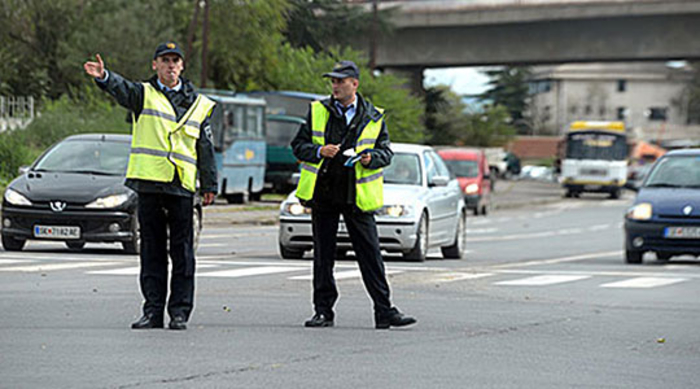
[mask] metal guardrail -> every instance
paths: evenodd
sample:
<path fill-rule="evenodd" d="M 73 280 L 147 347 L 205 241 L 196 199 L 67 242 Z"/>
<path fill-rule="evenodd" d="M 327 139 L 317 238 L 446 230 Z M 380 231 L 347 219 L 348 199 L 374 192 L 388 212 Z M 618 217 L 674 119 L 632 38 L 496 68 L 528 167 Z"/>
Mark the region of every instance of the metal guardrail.
<path fill-rule="evenodd" d="M 0 96 L 0 132 L 17 128 L 24 128 L 35 118 L 35 102 L 33 96 Z"/>

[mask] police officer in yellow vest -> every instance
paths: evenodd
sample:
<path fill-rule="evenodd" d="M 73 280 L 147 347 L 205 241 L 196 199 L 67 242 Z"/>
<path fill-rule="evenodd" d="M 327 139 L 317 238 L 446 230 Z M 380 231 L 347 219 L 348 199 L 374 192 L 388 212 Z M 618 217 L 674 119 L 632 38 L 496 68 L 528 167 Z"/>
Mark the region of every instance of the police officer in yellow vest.
<path fill-rule="evenodd" d="M 170 280 L 170 295 L 166 306 L 170 318 L 169 329 L 184 330 L 193 308 L 195 260 L 193 245 L 193 201 L 198 177 L 205 207 L 212 203 L 217 191 L 216 168 L 209 120 L 215 105 L 211 100 L 194 92 L 194 86 L 180 75 L 184 68 L 184 57 L 178 45 L 170 41 L 157 46 L 152 63 L 156 75 L 144 83 L 131 82 L 113 71 L 107 71 L 99 54 L 94 62 L 89 61 L 84 64 L 85 73 L 95 78 L 98 85 L 116 99 L 118 103 L 131 111 L 133 127 L 131 152 L 128 165 L 126 185 L 136 191 L 139 197 L 138 212 L 141 239 L 140 252 L 140 284 L 144 299 L 143 316 L 131 325 L 133 329 L 163 328 L 168 288 L 168 234 L 172 270 Z"/>
<path fill-rule="evenodd" d="M 338 294 L 333 274 L 339 218 L 342 213 L 357 258 L 364 283 L 374 303 L 375 327 L 379 329 L 409 325 L 416 322 L 415 318 L 404 315 L 391 305 L 389 286 L 386 279 L 373 212 L 383 206 L 383 183 L 382 168 L 389 165 L 393 156 L 382 110 L 375 107 L 356 92 L 359 85 L 359 68 L 351 61 L 340 61 L 331 72 L 323 75 L 332 80 L 332 96 L 328 99 L 312 103 L 307 118 L 307 124 L 301 127 L 292 144 L 295 156 L 302 161 L 302 171 L 296 194 L 301 201 L 312 208 L 312 218 L 314 245 L 313 302 L 315 315 L 304 323 L 306 327 L 329 327 L 334 325 L 334 307 Z"/>

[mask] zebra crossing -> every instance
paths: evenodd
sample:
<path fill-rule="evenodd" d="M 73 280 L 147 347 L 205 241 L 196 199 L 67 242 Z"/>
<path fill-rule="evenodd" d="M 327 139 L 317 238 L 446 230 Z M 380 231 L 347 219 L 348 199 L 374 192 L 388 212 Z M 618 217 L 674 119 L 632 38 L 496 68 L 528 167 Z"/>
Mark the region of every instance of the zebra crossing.
<path fill-rule="evenodd" d="M 683 268 L 675 265 L 666 270 L 658 269 L 651 271 L 586 271 L 573 272 L 549 270 L 525 270 L 502 266 L 495 266 L 474 271 L 466 270 L 454 270 L 430 266 L 415 266 L 387 264 L 386 273 L 392 277 L 392 283 L 431 283 L 444 284 L 477 283 L 494 287 L 551 287 L 584 282 L 588 285 L 607 290 L 624 289 L 652 289 L 690 282 L 700 282 L 700 275 L 691 271 L 685 273 Z M 107 259 L 95 257 L 57 254 L 45 255 L 38 253 L 30 258 L 20 258 L 12 253 L 0 252 L 0 275 L 11 273 L 42 273 L 66 271 L 76 271 L 88 276 L 137 276 L 139 272 L 138 262 L 134 257 L 114 255 Z M 281 261 L 223 260 L 218 256 L 199 258 L 197 266 L 197 277 L 215 279 L 259 277 L 283 277 L 288 280 L 309 282 L 312 278 L 310 261 Z M 361 279 L 361 274 L 355 263 L 337 263 L 335 277 L 338 282 Z"/>

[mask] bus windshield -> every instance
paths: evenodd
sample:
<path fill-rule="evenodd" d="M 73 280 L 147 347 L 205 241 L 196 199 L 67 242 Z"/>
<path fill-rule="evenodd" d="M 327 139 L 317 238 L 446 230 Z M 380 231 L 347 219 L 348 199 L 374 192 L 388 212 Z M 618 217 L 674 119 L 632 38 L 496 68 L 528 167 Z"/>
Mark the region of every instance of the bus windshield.
<path fill-rule="evenodd" d="M 617 160 L 626 160 L 628 152 L 625 134 L 616 134 L 608 132 L 590 130 L 592 131 L 578 131 L 567 134 L 566 159 L 606 160 L 610 161 Z"/>

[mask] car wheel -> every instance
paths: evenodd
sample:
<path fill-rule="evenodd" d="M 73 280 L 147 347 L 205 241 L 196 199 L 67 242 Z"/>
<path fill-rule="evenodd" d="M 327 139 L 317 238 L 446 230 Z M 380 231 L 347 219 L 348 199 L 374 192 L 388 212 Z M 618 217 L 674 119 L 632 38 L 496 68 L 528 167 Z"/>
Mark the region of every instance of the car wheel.
<path fill-rule="evenodd" d="M 290 249 L 285 247 L 280 244 L 279 245 L 279 250 L 280 256 L 284 259 L 302 259 L 304 254 L 304 250 L 300 250 Z"/>
<path fill-rule="evenodd" d="M 5 250 L 8 251 L 21 251 L 23 248 L 26 242 L 26 240 L 19 239 L 15 239 L 8 236 L 3 235 L 2 238 L 2 244 Z"/>
<path fill-rule="evenodd" d="M 202 227 L 202 212 L 200 208 L 195 207 L 193 211 L 193 247 L 195 252 L 197 251 L 200 239 Z"/>
<path fill-rule="evenodd" d="M 67 247 L 72 250 L 80 250 L 84 247 L 86 242 L 82 241 L 67 241 L 65 242 Z"/>
<path fill-rule="evenodd" d="M 633 250 L 626 250 L 625 255 L 626 263 L 631 264 L 641 264 L 642 262 L 643 251 Z"/>
<path fill-rule="evenodd" d="M 459 218 L 455 236 L 455 241 L 451 246 L 443 247 L 441 249 L 444 258 L 449 259 L 462 259 L 464 251 L 466 247 L 466 215 L 463 215 Z"/>
<path fill-rule="evenodd" d="M 419 227 L 418 229 L 416 242 L 414 247 L 408 252 L 404 253 L 404 257 L 406 260 L 419 261 L 424 261 L 426 257 L 428 249 L 428 227 L 427 214 L 423 213 L 418 223 Z"/>
<path fill-rule="evenodd" d="M 489 212 L 490 205 L 485 205 L 487 204 L 483 205 L 481 211 L 481 215 L 486 216 Z"/>
<path fill-rule="evenodd" d="M 620 190 L 618 189 L 614 189 L 610 194 L 610 198 L 613 199 L 618 199 L 620 196 Z"/>
<path fill-rule="evenodd" d="M 140 245 L 141 241 L 140 232 L 140 227 L 136 215 L 132 215 L 132 239 L 129 241 L 122 242 L 123 250 L 124 248 L 125 253 L 130 254 L 140 254 Z"/>
<path fill-rule="evenodd" d="M 479 206 L 477 205 L 476 207 L 472 209 L 473 213 L 473 215 L 478 216 L 479 214 Z"/>
<path fill-rule="evenodd" d="M 229 204 L 244 204 L 248 202 L 249 195 L 246 191 L 246 193 L 238 193 L 226 195 L 225 196 L 226 199 Z"/>

